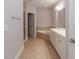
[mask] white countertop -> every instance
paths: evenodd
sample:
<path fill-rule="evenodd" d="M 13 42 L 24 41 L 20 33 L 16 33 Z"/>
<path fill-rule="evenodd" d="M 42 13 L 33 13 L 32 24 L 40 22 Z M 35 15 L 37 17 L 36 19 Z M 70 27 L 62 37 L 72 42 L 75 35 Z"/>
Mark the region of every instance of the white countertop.
<path fill-rule="evenodd" d="M 65 28 L 50 28 L 50 30 L 51 30 L 65 37 L 66 37 L 66 32 Z"/>

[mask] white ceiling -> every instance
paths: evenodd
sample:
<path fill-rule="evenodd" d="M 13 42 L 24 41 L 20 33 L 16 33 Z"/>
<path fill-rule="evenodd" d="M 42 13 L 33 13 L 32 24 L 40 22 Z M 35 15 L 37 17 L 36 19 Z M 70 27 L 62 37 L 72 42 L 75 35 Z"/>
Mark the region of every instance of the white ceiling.
<path fill-rule="evenodd" d="M 58 0 L 28 0 L 28 2 L 31 2 L 34 6 L 39 7 L 50 7 L 54 5 Z"/>

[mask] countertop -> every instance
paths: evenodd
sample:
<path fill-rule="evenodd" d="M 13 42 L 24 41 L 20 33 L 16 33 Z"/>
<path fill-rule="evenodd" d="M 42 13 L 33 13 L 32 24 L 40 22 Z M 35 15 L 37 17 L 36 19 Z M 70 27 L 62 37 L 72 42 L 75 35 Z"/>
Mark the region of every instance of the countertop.
<path fill-rule="evenodd" d="M 50 28 L 50 30 L 51 30 L 65 37 L 66 37 L 66 32 L 65 28 Z"/>

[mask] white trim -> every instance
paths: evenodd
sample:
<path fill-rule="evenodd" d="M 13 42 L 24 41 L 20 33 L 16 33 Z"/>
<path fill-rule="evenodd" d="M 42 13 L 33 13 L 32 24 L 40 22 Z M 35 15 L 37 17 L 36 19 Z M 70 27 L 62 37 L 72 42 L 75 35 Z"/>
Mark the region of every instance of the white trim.
<path fill-rule="evenodd" d="M 29 39 L 26 39 L 23 41 L 23 45 L 27 40 Z"/>
<path fill-rule="evenodd" d="M 26 34 L 24 41 L 23 39 L 23 44 L 28 40 L 28 36 Z"/>
<path fill-rule="evenodd" d="M 24 45 L 22 45 L 19 51 L 15 57 L 14 59 L 18 59 L 24 48 Z"/>
<path fill-rule="evenodd" d="M 26 35 L 25 40 L 28 40 L 28 35 Z"/>

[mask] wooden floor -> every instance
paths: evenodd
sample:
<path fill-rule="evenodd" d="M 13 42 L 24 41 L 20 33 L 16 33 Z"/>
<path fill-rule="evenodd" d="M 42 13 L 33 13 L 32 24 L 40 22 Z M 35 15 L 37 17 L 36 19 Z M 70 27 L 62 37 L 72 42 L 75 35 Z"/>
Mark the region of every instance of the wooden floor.
<path fill-rule="evenodd" d="M 61 59 L 59 57 L 52 46 L 51 46 L 50 42 L 47 41 L 42 39 L 34 39 L 30 38 L 29 40 L 25 42 L 24 47 L 24 49 L 22 53 L 19 58 L 20 59 Z"/>

